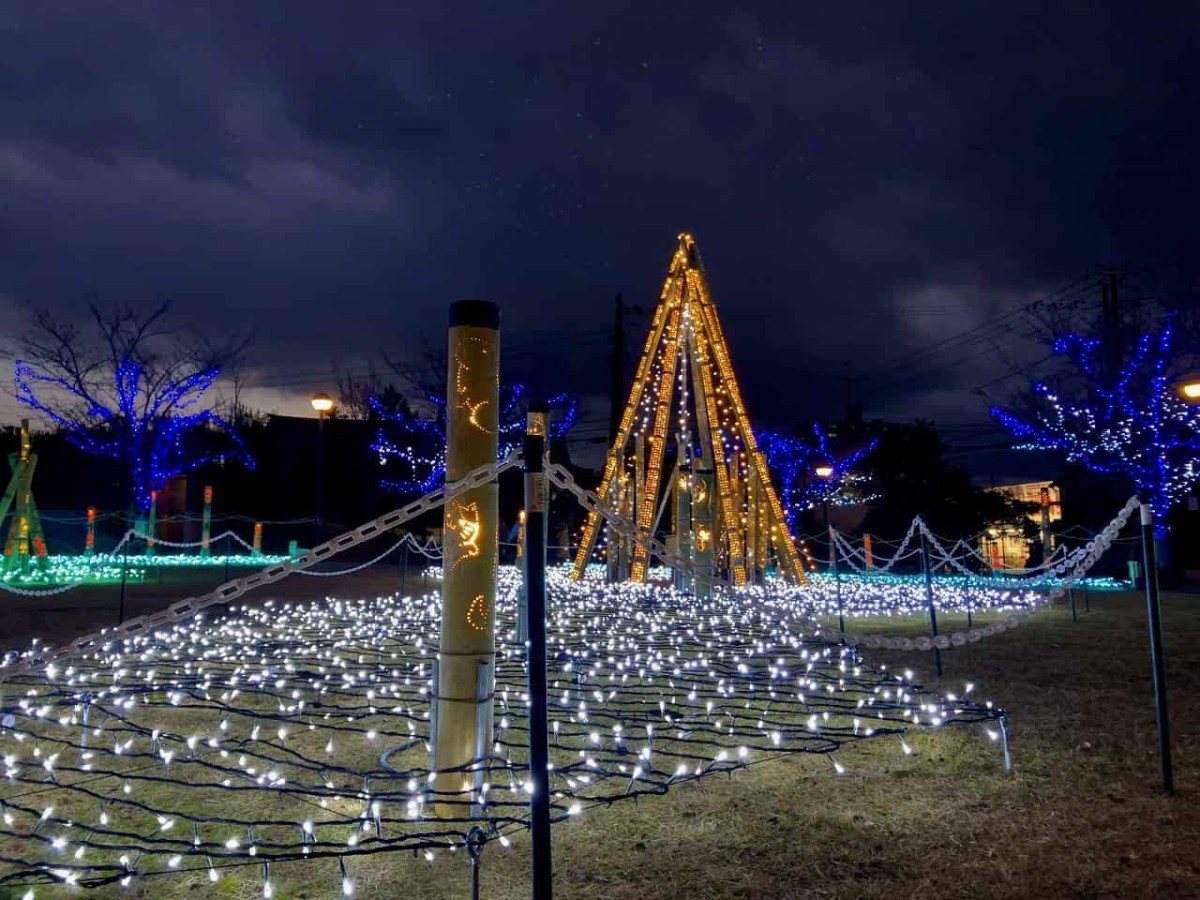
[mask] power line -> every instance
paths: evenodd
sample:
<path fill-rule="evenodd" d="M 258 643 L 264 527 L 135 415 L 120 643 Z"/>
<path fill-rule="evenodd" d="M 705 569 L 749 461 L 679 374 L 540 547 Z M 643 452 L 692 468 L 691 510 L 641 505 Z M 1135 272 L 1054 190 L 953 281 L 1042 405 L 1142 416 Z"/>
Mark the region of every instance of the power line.
<path fill-rule="evenodd" d="M 930 353 L 943 353 L 962 342 L 962 349 L 990 336 L 986 333 L 1015 318 L 1026 315 L 1041 306 L 1065 295 L 1075 289 L 1085 285 L 1095 277 L 1090 273 L 1085 273 L 1060 288 L 1041 296 L 990 321 L 976 325 L 937 341 L 932 344 L 910 350 L 894 360 L 887 362 L 873 373 L 863 377 L 867 381 L 877 380 L 892 370 L 908 368 L 915 360 L 928 357 Z"/>

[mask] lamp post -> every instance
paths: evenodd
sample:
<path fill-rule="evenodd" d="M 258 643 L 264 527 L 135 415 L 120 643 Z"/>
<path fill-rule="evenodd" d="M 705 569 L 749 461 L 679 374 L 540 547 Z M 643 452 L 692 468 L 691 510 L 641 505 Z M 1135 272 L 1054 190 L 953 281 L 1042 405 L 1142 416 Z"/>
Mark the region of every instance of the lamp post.
<path fill-rule="evenodd" d="M 822 493 L 822 497 L 824 526 L 828 535 L 830 526 L 828 496 L 829 498 L 829 482 L 828 480 L 832 478 L 834 470 L 829 464 L 822 464 L 815 467 L 813 471 L 816 476 L 826 482 L 826 486 Z"/>
<path fill-rule="evenodd" d="M 837 559 L 837 552 L 829 515 L 829 497 L 832 486 L 831 480 L 834 474 L 834 468 L 828 464 L 822 464 L 814 467 L 814 474 L 825 482 L 825 488 L 822 492 L 823 515 L 825 528 L 830 547 L 829 557 L 835 578 L 835 584 L 839 623 L 839 631 L 844 634 L 845 630 L 844 615 L 840 583 L 840 570 Z"/>
<path fill-rule="evenodd" d="M 325 416 L 334 408 L 334 402 L 328 393 L 318 392 L 311 397 L 311 405 L 318 416 L 318 430 L 315 483 L 315 520 L 317 525 L 321 525 L 322 511 L 323 457 L 324 453 L 323 448 L 324 441 L 323 428 Z"/>

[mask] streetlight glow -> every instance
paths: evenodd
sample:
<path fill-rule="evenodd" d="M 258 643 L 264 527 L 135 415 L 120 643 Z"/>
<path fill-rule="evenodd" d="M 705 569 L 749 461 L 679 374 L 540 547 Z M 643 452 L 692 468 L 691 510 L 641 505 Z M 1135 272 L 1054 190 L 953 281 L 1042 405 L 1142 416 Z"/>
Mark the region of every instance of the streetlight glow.
<path fill-rule="evenodd" d="M 1200 379 L 1183 384 L 1181 387 L 1181 391 L 1186 398 L 1190 400 L 1200 400 Z"/>
<path fill-rule="evenodd" d="M 314 511 L 316 524 L 320 525 L 322 520 L 322 485 L 324 465 L 324 421 L 327 414 L 331 412 L 334 406 L 334 402 L 330 395 L 324 392 L 316 392 L 311 399 L 311 405 L 318 417 L 317 434 Z"/>
<path fill-rule="evenodd" d="M 821 478 L 830 478 L 833 474 L 833 467 L 827 464 L 818 465 L 814 470 L 814 474 Z"/>

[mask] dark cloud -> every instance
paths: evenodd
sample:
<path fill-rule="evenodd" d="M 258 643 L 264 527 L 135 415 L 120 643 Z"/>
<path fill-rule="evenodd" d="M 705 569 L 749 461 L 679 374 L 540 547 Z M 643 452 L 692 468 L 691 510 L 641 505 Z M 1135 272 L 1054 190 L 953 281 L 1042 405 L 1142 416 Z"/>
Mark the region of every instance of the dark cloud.
<path fill-rule="evenodd" d="M 868 412 L 977 416 L 985 404 L 969 391 L 1026 353 L 1014 328 L 997 329 L 994 349 L 976 341 L 957 355 L 920 356 L 919 349 L 1013 309 L 1101 261 L 1190 266 L 1195 242 L 1199 8 L 1192 4 L 764 4 L 718 10 L 678 4 L 316 4 L 303 2 L 70 4 L 40 1 L 10 3 L 0 19 L 0 293 L 28 306 L 74 308 L 84 296 L 139 302 L 174 296 L 184 317 L 214 329 L 259 328 L 258 364 L 280 390 L 320 379 L 329 359 L 364 360 L 382 348 L 402 354 L 437 336 L 446 303 L 467 295 L 501 301 L 514 371 L 600 395 L 611 296 L 652 305 L 677 231 L 693 230 L 700 242 L 753 409 L 776 421 L 837 410 L 840 375 L 874 376 L 861 384 Z M 908 364 L 876 375 L 885 362 L 912 358 Z"/>

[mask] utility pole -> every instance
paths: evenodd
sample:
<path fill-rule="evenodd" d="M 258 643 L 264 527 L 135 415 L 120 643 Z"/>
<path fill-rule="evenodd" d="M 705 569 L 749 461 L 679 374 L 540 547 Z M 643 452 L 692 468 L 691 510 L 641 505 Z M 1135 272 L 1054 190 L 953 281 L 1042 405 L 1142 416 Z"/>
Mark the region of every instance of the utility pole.
<path fill-rule="evenodd" d="M 856 392 L 855 387 L 862 378 L 851 375 L 843 375 L 839 377 L 843 384 L 843 396 L 844 400 L 843 421 L 847 426 L 861 424 L 863 417 L 863 410 L 862 405 L 854 402 Z"/>
<path fill-rule="evenodd" d="M 536 900 L 552 900 L 551 807 L 548 746 L 546 619 L 546 580 L 547 488 L 544 456 L 547 439 L 547 406 L 530 404 L 523 446 L 525 473 L 525 509 L 526 513 L 524 583 L 528 606 L 527 649 L 529 701 L 528 720 L 530 783 L 530 817 L 532 869 L 532 897 Z"/>
<path fill-rule="evenodd" d="M 1122 357 L 1121 342 L 1122 319 L 1118 291 L 1119 284 L 1122 279 L 1120 271 L 1114 267 L 1108 267 L 1106 274 L 1106 278 L 1102 285 L 1101 322 L 1101 333 L 1105 379 L 1109 382 L 1115 380 L 1120 370 Z"/>
<path fill-rule="evenodd" d="M 609 445 L 615 442 L 620 426 L 624 403 L 623 374 L 625 346 L 624 312 L 623 295 L 619 292 L 615 298 L 615 302 L 610 379 L 610 412 Z"/>

